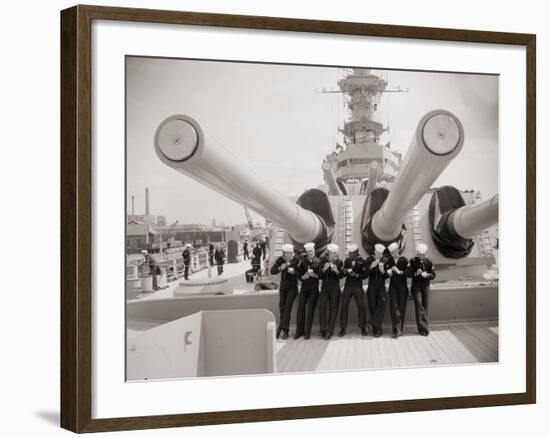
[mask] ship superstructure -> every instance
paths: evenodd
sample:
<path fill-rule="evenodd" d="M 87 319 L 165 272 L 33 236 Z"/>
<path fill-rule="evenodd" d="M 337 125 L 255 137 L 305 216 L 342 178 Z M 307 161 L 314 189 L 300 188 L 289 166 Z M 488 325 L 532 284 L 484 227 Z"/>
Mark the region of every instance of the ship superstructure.
<path fill-rule="evenodd" d="M 401 154 L 390 147 L 390 143 L 382 141 L 383 135 L 390 129 L 382 123 L 381 98 L 383 93 L 407 92 L 407 90 L 398 89 L 388 89 L 388 83 L 380 76 L 375 74 L 369 69 L 344 69 L 344 77 L 338 81 L 338 90 L 322 90 L 323 93 L 341 93 L 350 116 L 339 130 L 343 138 L 343 144 L 337 142 L 335 151 L 327 156 L 323 165 L 326 191 L 331 195 L 366 195 L 369 178 L 371 179 L 371 185 L 377 182 L 390 183 L 394 181 L 402 159 Z"/>

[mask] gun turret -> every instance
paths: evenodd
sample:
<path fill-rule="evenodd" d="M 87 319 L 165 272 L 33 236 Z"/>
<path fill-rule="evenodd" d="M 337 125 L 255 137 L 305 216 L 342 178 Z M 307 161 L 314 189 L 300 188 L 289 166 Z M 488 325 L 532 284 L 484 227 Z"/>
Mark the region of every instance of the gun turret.
<path fill-rule="evenodd" d="M 317 246 L 325 246 L 328 240 L 327 226 L 322 218 L 313 212 L 297 205 L 266 183 L 232 154 L 215 145 L 208 140 L 197 121 L 186 115 L 174 115 L 164 120 L 159 126 L 154 137 L 155 151 L 163 163 L 208 186 L 214 190 L 257 213 L 284 228 L 295 242 L 303 244 L 310 241 L 315 242 Z"/>
<path fill-rule="evenodd" d="M 427 114 L 420 120 L 403 163 L 399 170 L 392 187 L 380 209 L 370 217 L 363 217 L 363 243 L 366 251 L 371 252 L 374 244 L 379 243 L 388 244 L 397 240 L 400 244 L 403 236 L 403 224 L 408 213 L 412 209 L 454 158 L 458 155 L 463 146 L 464 140 L 464 131 L 460 120 L 450 112 L 443 110 L 436 110 Z"/>
<path fill-rule="evenodd" d="M 440 253 L 447 257 L 455 259 L 467 256 L 471 251 L 474 245 L 473 237 L 479 232 L 490 227 L 498 222 L 498 194 L 486 201 L 470 206 L 466 206 L 462 195 L 456 188 L 449 186 L 444 186 L 435 191 L 430 202 L 429 217 L 433 241 Z"/>

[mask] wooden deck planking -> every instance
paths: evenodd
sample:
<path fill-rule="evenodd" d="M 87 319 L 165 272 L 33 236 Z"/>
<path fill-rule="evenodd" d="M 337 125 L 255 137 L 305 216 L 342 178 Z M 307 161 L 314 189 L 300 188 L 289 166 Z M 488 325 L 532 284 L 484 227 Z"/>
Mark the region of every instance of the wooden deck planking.
<path fill-rule="evenodd" d="M 440 335 L 444 333 L 440 332 L 438 335 L 438 330 L 436 329 L 431 331 L 430 335 L 424 338 L 425 343 L 428 345 L 433 354 L 437 359 L 439 363 L 444 364 L 450 364 L 454 363 L 452 357 L 447 350 L 446 342 L 441 342 Z"/>
<path fill-rule="evenodd" d="M 400 346 L 404 344 L 403 350 L 405 354 L 408 366 L 418 366 L 425 365 L 419 353 L 415 347 L 411 339 L 413 335 L 402 335 L 399 339 Z"/>
<path fill-rule="evenodd" d="M 399 367 L 404 367 L 408 366 L 409 362 L 406 357 L 405 354 L 406 345 L 400 345 L 400 340 L 399 338 L 397 339 L 392 339 L 391 346 L 396 356 L 397 362 Z"/>
<path fill-rule="evenodd" d="M 449 327 L 451 327 L 451 331 L 459 340 L 476 358 L 478 362 L 491 362 L 495 361 L 494 356 L 487 352 L 485 346 L 479 340 L 479 339 L 460 324 L 454 324 Z"/>
<path fill-rule="evenodd" d="M 362 348 L 364 349 L 363 352 L 363 368 L 366 369 L 370 369 L 374 368 L 373 355 L 373 343 L 371 337 L 367 337 L 363 339 L 365 340 L 361 344 Z"/>
<path fill-rule="evenodd" d="M 433 326 L 429 337 L 418 336 L 413 329 L 408 330 L 398 339 L 392 339 L 390 335 L 386 334 L 380 338 L 362 337 L 358 331 L 350 330 L 344 338 L 334 337 L 328 342 L 315 335 L 309 340 L 300 339 L 296 340 L 277 341 L 277 372 L 299 372 L 352 369 L 370 369 L 445 365 L 452 364 L 463 364 L 485 362 L 493 362 L 498 360 L 498 331 L 497 322 L 483 322 L 479 323 L 463 323 L 437 324 Z"/>
<path fill-rule="evenodd" d="M 457 353 L 454 348 L 451 347 L 450 339 L 449 338 L 453 336 L 449 331 L 440 329 L 432 330 L 429 337 L 440 350 L 446 359 L 445 363 L 448 364 L 460 363 L 461 359 Z"/>
<path fill-rule="evenodd" d="M 477 327 L 473 327 L 466 325 L 462 325 L 468 332 L 474 336 L 489 350 L 494 354 L 492 355 L 498 356 L 498 336 L 494 334 L 490 331 L 488 327 L 483 326 Z"/>
<path fill-rule="evenodd" d="M 478 362 L 477 358 L 473 355 L 467 347 L 452 333 L 450 325 L 446 324 L 440 326 L 450 335 L 445 338 L 449 345 L 453 350 L 457 358 L 455 363 L 460 364 L 474 363 Z"/>
<path fill-rule="evenodd" d="M 412 334 L 408 336 L 411 343 L 411 348 L 418 352 L 421 362 L 421 366 L 432 366 L 437 364 L 433 362 L 434 359 L 430 353 L 426 348 L 421 341 L 422 341 L 422 337 L 417 334 Z"/>
<path fill-rule="evenodd" d="M 489 329 L 485 327 L 481 327 L 474 329 L 465 325 L 464 329 L 468 331 L 468 333 L 477 339 L 480 345 L 485 351 L 488 355 L 489 353 L 492 361 L 498 361 L 498 336 L 494 335 Z"/>

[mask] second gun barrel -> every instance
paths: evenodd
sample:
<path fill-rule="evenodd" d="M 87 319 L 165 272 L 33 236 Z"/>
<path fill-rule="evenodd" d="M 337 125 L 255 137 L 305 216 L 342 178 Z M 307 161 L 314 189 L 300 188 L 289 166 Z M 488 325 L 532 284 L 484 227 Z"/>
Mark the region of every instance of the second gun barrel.
<path fill-rule="evenodd" d="M 476 233 L 490 227 L 498 222 L 498 195 L 494 195 L 491 199 L 472 206 L 465 206 L 453 211 L 449 219 L 456 233 L 460 236 L 466 239 L 472 238 Z"/>
<path fill-rule="evenodd" d="M 435 110 L 425 115 L 418 124 L 406 156 L 400 168 L 386 200 L 380 209 L 374 216 L 372 222 L 372 230 L 378 239 L 385 241 L 390 241 L 398 237 L 403 223 L 409 211 L 413 208 L 462 148 L 464 141 L 464 131 L 460 120 L 453 114 L 444 110 Z"/>

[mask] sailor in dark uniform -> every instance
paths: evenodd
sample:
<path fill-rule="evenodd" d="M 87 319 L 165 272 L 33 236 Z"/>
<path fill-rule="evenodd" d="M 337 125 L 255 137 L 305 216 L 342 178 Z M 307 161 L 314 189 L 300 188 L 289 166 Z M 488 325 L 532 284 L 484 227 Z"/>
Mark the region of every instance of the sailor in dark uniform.
<path fill-rule="evenodd" d="M 297 327 L 294 339 L 299 339 L 302 335 L 306 339 L 310 338 L 314 315 L 319 293 L 320 259 L 315 256 L 315 244 L 310 242 L 304 245 L 306 253 L 302 258 L 298 269 L 301 286 L 299 297 L 299 302 L 296 321 Z"/>
<path fill-rule="evenodd" d="M 256 241 L 252 250 L 253 257 L 257 257 L 261 259 L 262 253 L 262 251 L 259 243 Z"/>
<path fill-rule="evenodd" d="M 243 260 L 246 261 L 249 257 L 248 244 L 248 240 L 245 239 L 244 243 L 243 244 Z"/>
<path fill-rule="evenodd" d="M 258 273 L 261 269 L 261 261 L 260 257 L 256 256 L 253 256 L 251 260 L 251 269 L 247 270 L 245 273 L 245 277 L 247 284 L 248 282 L 252 283 L 254 282 L 254 278 L 258 275 Z"/>
<path fill-rule="evenodd" d="M 407 277 L 408 261 L 406 257 L 399 255 L 399 248 L 398 244 L 394 242 L 387 247 L 390 254 L 388 258 L 389 266 L 387 273 L 390 278 L 389 290 L 390 306 L 390 310 L 392 322 L 392 337 L 397 338 L 402 334 L 406 308 L 409 291 L 407 285 Z"/>
<path fill-rule="evenodd" d="M 183 250 L 182 254 L 184 265 L 184 279 L 188 281 L 189 272 L 191 261 L 191 252 L 192 244 L 188 243 L 185 247 L 184 252 Z"/>
<path fill-rule="evenodd" d="M 347 326 L 349 305 L 350 301 L 353 295 L 358 311 L 358 325 L 363 336 L 367 336 L 365 312 L 365 299 L 363 287 L 363 279 L 365 275 L 366 265 L 366 261 L 359 255 L 359 251 L 356 244 L 349 245 L 349 254 L 344 263 L 344 273 L 346 280 L 342 295 L 340 315 L 340 325 L 341 329 L 338 335 L 340 337 L 345 335 Z"/>
<path fill-rule="evenodd" d="M 366 263 L 366 276 L 368 276 L 368 281 L 367 298 L 373 335 L 379 338 L 382 334 L 382 324 L 385 313 L 387 298 L 387 294 L 385 286 L 385 281 L 387 277 L 386 270 L 389 267 L 387 258 L 384 255 L 385 247 L 381 244 L 376 244 L 374 254 L 368 257 Z"/>
<path fill-rule="evenodd" d="M 298 273 L 299 259 L 294 253 L 294 246 L 286 243 L 283 247 L 283 255 L 276 259 L 270 271 L 272 275 L 281 274 L 281 278 L 279 290 L 279 303 L 280 319 L 279 326 L 277 330 L 277 339 L 282 333 L 282 339 L 287 339 L 289 334 L 289 325 L 293 303 L 298 293 Z"/>
<path fill-rule="evenodd" d="M 328 340 L 332 337 L 337 317 L 339 303 L 341 291 L 340 286 L 340 280 L 343 276 L 343 263 L 338 254 L 339 248 L 336 244 L 330 244 L 327 246 L 328 254 L 321 259 L 321 271 L 322 285 L 319 300 L 319 316 L 321 336 Z"/>
<path fill-rule="evenodd" d="M 429 336 L 428 308 L 429 306 L 430 283 L 436 276 L 432 261 L 426 255 L 428 248 L 426 244 L 421 243 L 416 246 L 416 256 L 410 261 L 410 265 L 408 271 L 408 275 L 412 277 L 411 292 L 415 305 L 415 310 L 418 333 L 423 336 Z"/>
<path fill-rule="evenodd" d="M 214 256 L 217 266 L 217 268 L 218 276 L 222 275 L 223 271 L 223 267 L 225 260 L 225 254 L 224 249 L 222 245 L 218 245 L 215 251 Z"/>
<path fill-rule="evenodd" d="M 213 244 L 209 244 L 208 256 L 209 260 L 209 264 L 210 266 L 214 266 L 214 255 L 215 251 L 214 246 Z"/>
<path fill-rule="evenodd" d="M 262 257 L 262 260 L 264 260 L 266 259 L 267 249 L 267 243 L 265 239 L 261 239 L 260 241 L 260 245 Z"/>

